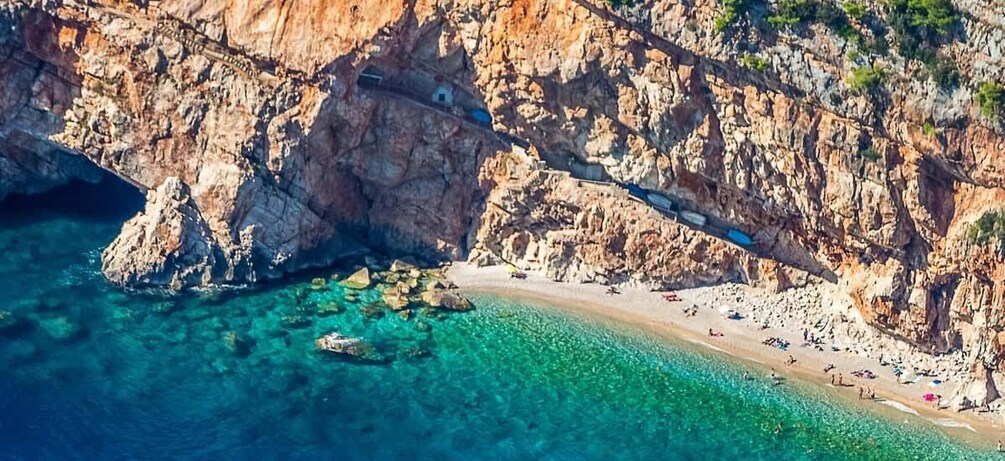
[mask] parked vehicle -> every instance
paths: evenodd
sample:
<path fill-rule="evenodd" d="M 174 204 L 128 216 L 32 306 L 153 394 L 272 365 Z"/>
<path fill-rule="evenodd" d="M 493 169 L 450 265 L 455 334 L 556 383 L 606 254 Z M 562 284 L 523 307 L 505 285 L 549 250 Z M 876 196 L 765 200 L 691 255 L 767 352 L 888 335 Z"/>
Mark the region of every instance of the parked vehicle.
<path fill-rule="evenodd" d="M 700 214 L 688 211 L 680 211 L 680 217 L 686 221 L 696 226 L 700 227 L 705 225 L 707 221 L 706 217 Z"/>
<path fill-rule="evenodd" d="M 484 125 L 490 126 L 492 123 L 492 118 L 490 114 L 486 111 L 481 109 L 474 109 L 469 112 L 470 118 L 479 124 Z"/>
<path fill-rule="evenodd" d="M 753 241 L 751 237 L 745 233 L 736 229 L 727 229 L 727 238 L 733 242 L 739 245 L 744 246 L 749 246 L 753 244 Z"/>
<path fill-rule="evenodd" d="M 660 210 L 669 212 L 673 212 L 673 202 L 666 197 L 659 193 L 655 192 L 651 192 L 647 194 L 648 202 L 655 207 Z"/>
<path fill-rule="evenodd" d="M 632 196 L 645 200 L 647 198 L 647 194 L 645 190 L 639 186 L 635 184 L 630 184 L 630 183 L 623 186 L 628 192 Z"/>

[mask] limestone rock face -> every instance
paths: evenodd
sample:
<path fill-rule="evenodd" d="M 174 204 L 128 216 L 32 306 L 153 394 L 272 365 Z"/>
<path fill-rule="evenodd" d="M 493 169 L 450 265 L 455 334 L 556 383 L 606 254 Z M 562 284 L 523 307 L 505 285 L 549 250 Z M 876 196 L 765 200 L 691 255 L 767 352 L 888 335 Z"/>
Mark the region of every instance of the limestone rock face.
<path fill-rule="evenodd" d="M 964 349 L 973 364 L 1005 371 L 1005 259 L 997 246 L 968 244 L 967 226 L 1005 202 L 1005 129 L 979 116 L 973 104 L 972 84 L 1005 76 L 1001 8 L 993 2 L 959 0 L 964 40 L 950 40 L 939 53 L 958 67 L 964 85 L 940 91 L 916 63 L 896 54 L 850 57 L 851 44 L 818 23 L 797 31 L 714 32 L 722 2 L 651 0 L 616 9 L 601 1 L 391 0 L 274 2 L 188 0 L 17 2 L 0 11 L 0 192 L 36 190 L 91 173 L 82 158 L 152 190 L 145 214 L 126 225 L 105 259 L 111 280 L 128 285 L 244 284 L 335 261 L 361 247 L 439 260 L 468 258 L 483 263 L 507 262 L 563 280 L 633 283 L 664 288 L 742 281 L 780 289 L 818 279 L 846 291 L 864 320 L 925 350 Z M 753 253 L 658 214 L 610 187 L 591 186 L 574 178 L 614 181 L 660 191 L 715 223 L 749 232 L 758 244 Z M 876 97 L 857 94 L 845 82 L 854 68 L 877 62 L 889 76 Z M 472 108 L 490 112 L 493 128 L 531 143 L 526 152 L 515 152 L 490 131 L 461 118 Z M 437 110 L 429 103 L 432 92 L 440 86 L 452 88 L 456 108 Z M 385 78 L 379 91 L 358 83 L 359 74 L 372 67 Z M 755 53 L 766 62 L 763 73 L 740 65 L 743 53 Z"/>
<path fill-rule="evenodd" d="M 105 251 L 102 258 L 102 271 L 111 282 L 125 286 L 154 287 L 166 286 L 176 288 L 200 284 L 213 280 L 215 275 L 226 267 L 221 249 L 213 243 L 212 233 L 192 199 L 189 188 L 176 178 L 168 178 L 160 187 L 149 193 L 146 210 L 125 223 L 120 234 Z"/>

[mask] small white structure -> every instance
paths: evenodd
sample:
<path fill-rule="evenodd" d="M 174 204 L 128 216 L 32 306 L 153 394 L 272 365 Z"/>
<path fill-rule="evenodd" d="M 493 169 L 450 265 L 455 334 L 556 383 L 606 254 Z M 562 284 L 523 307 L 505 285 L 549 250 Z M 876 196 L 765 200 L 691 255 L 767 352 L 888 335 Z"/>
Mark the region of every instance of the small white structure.
<path fill-rule="evenodd" d="M 433 103 L 449 107 L 453 106 L 454 100 L 453 88 L 447 84 L 441 84 L 433 91 L 431 99 Z"/>

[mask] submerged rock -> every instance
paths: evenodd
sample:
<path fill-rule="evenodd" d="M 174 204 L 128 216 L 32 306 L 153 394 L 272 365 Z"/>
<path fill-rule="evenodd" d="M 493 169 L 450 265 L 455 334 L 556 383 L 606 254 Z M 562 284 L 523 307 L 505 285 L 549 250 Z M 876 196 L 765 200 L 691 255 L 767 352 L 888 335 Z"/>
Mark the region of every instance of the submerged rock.
<path fill-rule="evenodd" d="M 15 316 L 10 311 L 0 311 L 0 334 L 10 334 L 24 328 L 28 324 L 24 320 Z"/>
<path fill-rule="evenodd" d="M 250 354 L 251 346 L 249 342 L 234 331 L 228 331 L 224 336 L 224 343 L 228 350 L 241 357 L 244 357 Z"/>
<path fill-rule="evenodd" d="M 375 319 L 376 318 L 380 318 L 384 316 L 384 311 L 378 303 L 369 303 L 360 307 L 360 312 L 367 318 Z"/>
<path fill-rule="evenodd" d="M 68 340 L 78 336 L 81 332 L 80 326 L 72 322 L 66 317 L 56 317 L 58 318 L 46 319 L 39 321 L 39 327 L 53 338 L 59 340 Z"/>
<path fill-rule="evenodd" d="M 318 314 L 323 316 L 342 313 L 346 310 L 344 306 L 336 302 L 329 302 L 318 305 Z"/>
<path fill-rule="evenodd" d="M 283 316 L 280 322 L 284 327 L 297 329 L 304 328 L 308 326 L 312 323 L 310 319 L 306 317 L 299 315 L 293 315 L 291 316 Z"/>
<path fill-rule="evenodd" d="M 312 279 L 311 286 L 312 289 L 318 291 L 327 289 L 327 281 L 323 278 L 320 277 Z"/>
<path fill-rule="evenodd" d="M 370 287 L 372 282 L 369 269 L 364 267 L 353 274 L 343 281 L 341 282 L 344 287 L 351 289 L 362 290 Z"/>

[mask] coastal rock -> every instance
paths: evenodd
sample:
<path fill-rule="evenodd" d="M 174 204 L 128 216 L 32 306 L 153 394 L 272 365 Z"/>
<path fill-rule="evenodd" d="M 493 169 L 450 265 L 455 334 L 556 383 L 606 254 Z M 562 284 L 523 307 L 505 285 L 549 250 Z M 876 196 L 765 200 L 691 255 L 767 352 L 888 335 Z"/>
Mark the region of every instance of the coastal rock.
<path fill-rule="evenodd" d="M 361 290 L 369 288 L 372 283 L 369 270 L 367 267 L 363 267 L 341 282 L 343 286 L 350 289 Z"/>
<path fill-rule="evenodd" d="M 421 294 L 422 301 L 429 306 L 454 311 L 465 311 L 473 309 L 471 302 L 460 295 L 452 291 L 441 289 L 427 289 Z"/>
<path fill-rule="evenodd" d="M 399 273 L 407 273 L 417 268 L 414 264 L 404 261 L 400 259 L 395 259 L 390 266 L 389 271 Z"/>
<path fill-rule="evenodd" d="M 715 31 L 721 2 L 656 0 L 642 7 L 613 8 L 602 2 L 494 2 L 487 0 L 404 2 L 252 1 L 240 8 L 199 0 L 152 2 L 17 2 L 0 19 L 0 194 L 43 189 L 77 178 L 92 179 L 95 164 L 148 191 L 147 209 L 127 223 L 103 257 L 103 271 L 118 286 L 175 288 L 250 283 L 336 262 L 369 249 L 436 260 L 469 258 L 480 264 L 511 263 L 558 280 L 632 285 L 666 289 L 738 282 L 782 290 L 822 281 L 844 290 L 857 319 L 930 352 L 968 351 L 968 361 L 999 369 L 1005 361 L 1005 342 L 997 338 L 1005 319 L 1005 263 L 999 242 L 973 243 L 970 226 L 1005 203 L 1005 139 L 1001 125 L 977 114 L 972 93 L 977 84 L 1003 74 L 1001 11 L 989 2 L 956 2 L 962 13 L 958 36 L 941 45 L 939 57 L 959 69 L 959 88 L 942 90 L 898 52 L 868 57 L 889 75 L 872 95 L 859 94 L 846 83 L 865 58 L 848 56 L 848 40 L 821 26 L 739 37 L 735 30 Z M 630 197 L 614 182 L 661 192 L 678 207 L 708 218 L 701 229 Z M 430 88 L 448 84 L 457 96 L 454 112 L 430 107 Z M 371 65 L 400 93 L 370 89 L 357 79 Z M 462 117 L 473 108 L 490 112 L 494 132 Z M 727 228 L 750 233 L 755 243 L 745 248 L 725 241 Z M 807 307 L 796 304 L 777 321 L 791 324 Z M 765 59 L 762 71 L 741 64 L 748 53 Z"/>
<path fill-rule="evenodd" d="M 189 188 L 176 178 L 168 178 L 162 185 L 148 195 L 147 207 L 143 213 L 127 221 L 119 235 L 102 254 L 102 271 L 111 282 L 124 286 L 166 286 L 174 288 L 201 283 L 212 279 L 214 273 L 224 270 L 221 263 L 221 252 L 214 239 L 208 225 L 202 218 L 191 197 Z"/>
<path fill-rule="evenodd" d="M 316 339 L 315 346 L 317 350 L 350 357 L 367 361 L 379 361 L 381 358 L 373 346 L 361 338 L 347 337 L 336 332 L 332 332 Z"/>
<path fill-rule="evenodd" d="M 963 382 L 955 392 L 949 401 L 949 407 L 956 411 L 963 411 L 969 409 L 986 405 L 1000 397 L 999 391 L 996 387 L 992 374 L 992 370 L 982 366 L 977 366 L 972 372 L 970 378 Z"/>
<path fill-rule="evenodd" d="M 411 303 L 406 296 L 396 287 L 391 287 L 384 290 L 383 289 L 382 296 L 383 301 L 393 310 L 398 311 L 407 309 Z"/>

